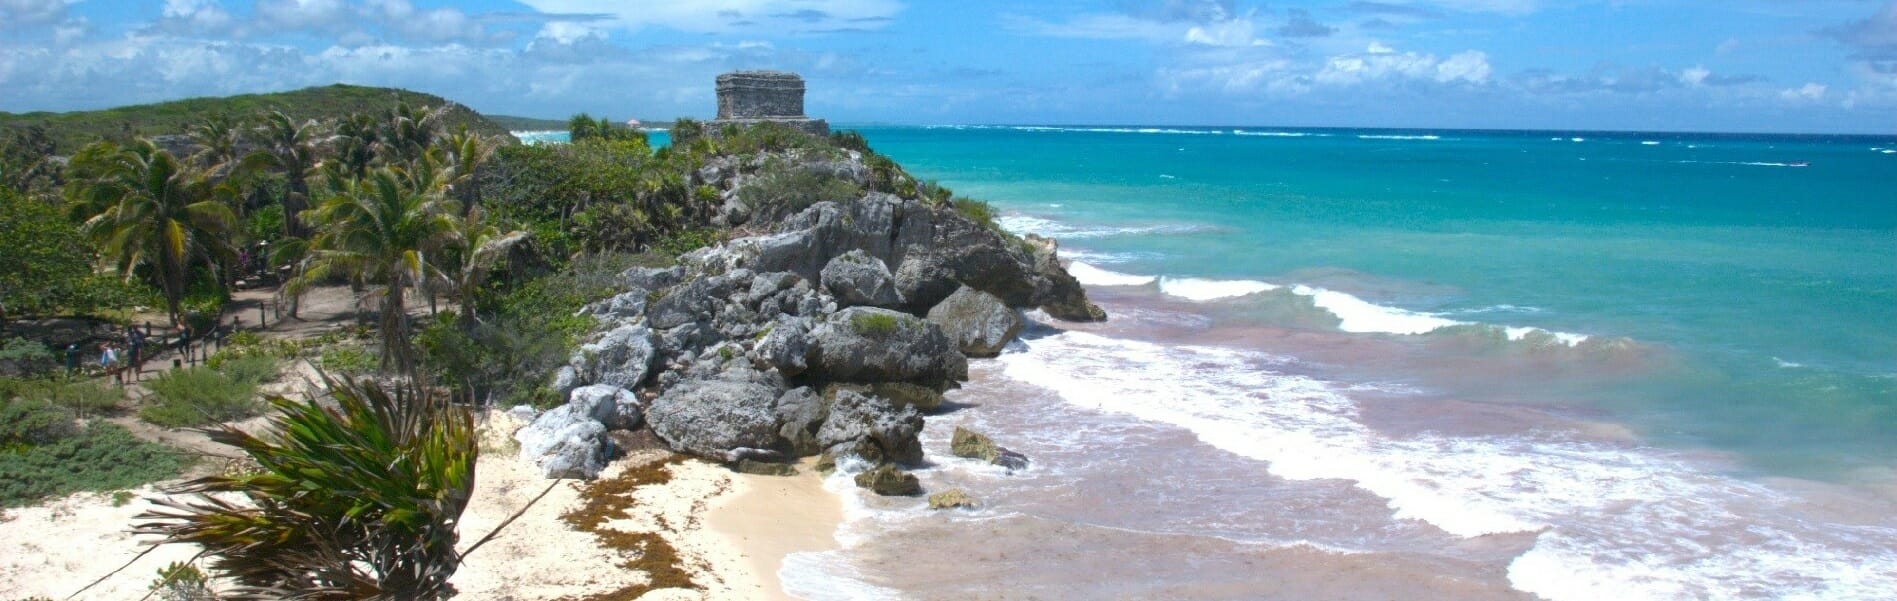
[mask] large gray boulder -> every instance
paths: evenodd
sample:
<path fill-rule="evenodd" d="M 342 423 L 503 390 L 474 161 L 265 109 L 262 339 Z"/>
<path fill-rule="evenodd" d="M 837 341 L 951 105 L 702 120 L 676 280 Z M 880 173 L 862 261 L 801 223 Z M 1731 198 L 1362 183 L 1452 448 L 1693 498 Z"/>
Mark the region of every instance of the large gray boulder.
<path fill-rule="evenodd" d="M 941 327 L 947 336 L 956 343 L 963 354 L 972 357 L 994 357 L 1023 329 L 1023 321 L 1018 314 L 993 295 L 964 286 L 929 310 L 927 320 Z"/>
<path fill-rule="evenodd" d="M 829 381 L 870 383 L 889 381 L 901 381 L 928 385 L 940 390 L 967 378 L 967 360 L 939 327 L 922 319 L 893 310 L 865 307 L 854 307 L 831 314 L 812 329 L 810 337 L 809 368 L 816 378 Z"/>
<path fill-rule="evenodd" d="M 923 450 L 918 438 L 923 425 L 923 416 L 913 406 L 899 405 L 881 397 L 863 394 L 846 387 L 834 387 L 825 392 L 828 399 L 828 413 L 817 433 L 818 443 L 837 457 L 853 455 L 871 463 L 896 462 L 910 464 L 920 463 L 923 458 Z"/>
<path fill-rule="evenodd" d="M 596 384 L 577 388 L 570 393 L 568 405 L 575 412 L 600 422 L 610 430 L 629 430 L 638 427 L 642 421 L 643 411 L 637 396 L 626 389 L 611 385 Z"/>
<path fill-rule="evenodd" d="M 611 449 L 605 425 L 572 405 L 564 405 L 543 413 L 532 422 L 515 433 L 515 440 L 520 443 L 519 457 L 536 465 L 547 478 L 558 479 L 574 478 L 591 479 L 597 476 L 611 455 Z"/>
<path fill-rule="evenodd" d="M 903 303 L 903 298 L 896 290 L 893 277 L 884 261 L 861 250 L 852 250 L 830 260 L 821 271 L 821 282 L 824 288 L 846 306 L 896 307 Z"/>
<path fill-rule="evenodd" d="M 651 372 L 652 365 L 657 354 L 650 331 L 643 325 L 625 324 L 608 331 L 597 340 L 583 345 L 570 357 L 569 364 L 581 383 L 609 385 L 627 389 L 634 389 L 640 386 Z"/>
<path fill-rule="evenodd" d="M 652 431 L 675 451 L 722 460 L 734 449 L 760 449 L 773 447 L 779 436 L 775 406 L 781 392 L 775 387 L 757 382 L 721 380 L 687 380 L 680 383 L 651 402 L 645 417 Z"/>

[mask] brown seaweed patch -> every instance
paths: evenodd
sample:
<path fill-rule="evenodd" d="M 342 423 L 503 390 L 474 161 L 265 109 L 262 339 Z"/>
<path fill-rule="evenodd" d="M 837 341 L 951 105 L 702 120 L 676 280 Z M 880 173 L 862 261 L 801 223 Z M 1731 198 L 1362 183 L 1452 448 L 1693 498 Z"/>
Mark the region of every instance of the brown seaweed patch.
<path fill-rule="evenodd" d="M 580 493 L 581 505 L 561 515 L 563 521 L 579 530 L 591 533 L 603 547 L 615 550 L 630 558 L 619 566 L 647 574 L 648 582 L 622 587 L 616 590 L 579 597 L 576 601 L 632 601 L 653 590 L 667 588 L 703 589 L 683 567 L 677 549 L 656 532 L 628 532 L 604 527 L 610 522 L 631 517 L 629 510 L 636 504 L 632 493 L 641 487 L 669 483 L 672 478 L 671 466 L 684 462 L 685 456 L 675 455 L 666 459 L 626 469 L 616 476 L 595 481 Z"/>

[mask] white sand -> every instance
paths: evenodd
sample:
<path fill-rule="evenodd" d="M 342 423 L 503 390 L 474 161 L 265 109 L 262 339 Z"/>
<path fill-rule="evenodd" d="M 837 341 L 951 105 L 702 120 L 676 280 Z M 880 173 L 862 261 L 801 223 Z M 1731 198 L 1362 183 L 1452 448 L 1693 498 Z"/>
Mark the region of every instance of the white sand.
<path fill-rule="evenodd" d="M 786 553 L 830 548 L 841 513 L 840 502 L 824 490 L 814 473 L 782 478 L 735 474 L 720 466 L 689 460 L 674 466 L 670 483 L 638 489 L 631 517 L 606 526 L 631 531 L 658 531 L 673 546 L 703 592 L 671 589 L 650 592 L 644 599 L 785 599 L 775 573 Z M 131 503 L 114 508 L 112 494 L 81 493 L 35 507 L 7 510 L 0 522 L 0 600 L 43 596 L 62 599 L 128 561 L 145 547 L 126 532 L 135 515 L 151 506 L 142 497 L 156 493 L 148 486 Z M 582 482 L 564 481 L 495 539 L 470 556 L 452 581 L 464 598 L 502 601 L 552 599 L 609 591 L 646 581 L 643 573 L 625 570 L 619 552 L 601 548 L 590 533 L 575 531 L 558 518 L 577 503 Z M 477 467 L 477 487 L 461 525 L 463 547 L 471 545 L 545 489 L 547 484 L 529 464 L 515 459 L 510 435 L 521 423 L 496 412 L 483 427 L 483 459 Z M 195 548 L 168 545 L 77 598 L 103 600 L 135 599 L 145 594 L 159 567 L 191 558 Z M 664 458 L 664 452 L 649 452 L 617 461 L 602 477 L 611 478 L 630 466 Z"/>

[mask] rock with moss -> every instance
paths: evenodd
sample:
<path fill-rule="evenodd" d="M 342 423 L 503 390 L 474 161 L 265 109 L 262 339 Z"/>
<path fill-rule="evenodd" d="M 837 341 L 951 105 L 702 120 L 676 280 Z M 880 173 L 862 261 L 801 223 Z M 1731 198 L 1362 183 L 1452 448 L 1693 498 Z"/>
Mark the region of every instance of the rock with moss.
<path fill-rule="evenodd" d="M 854 306 L 831 315 L 812 329 L 809 342 L 809 368 L 814 376 L 826 381 L 867 383 L 897 381 L 924 385 L 940 390 L 967 378 L 967 360 L 938 326 L 916 317 L 893 310 Z"/>
<path fill-rule="evenodd" d="M 914 476 L 893 465 L 885 464 L 858 474 L 853 478 L 856 485 L 883 496 L 915 496 L 923 493 L 919 480 Z"/>
<path fill-rule="evenodd" d="M 1024 469 L 1029 465 L 1026 456 L 999 446 L 989 437 L 959 426 L 954 430 L 951 440 L 951 453 L 959 457 L 982 460 L 1005 468 L 1011 471 Z"/>
<path fill-rule="evenodd" d="M 1019 314 L 993 295 L 964 286 L 929 310 L 927 320 L 941 327 L 948 336 L 956 342 L 962 353 L 970 357 L 992 357 L 998 355 L 1003 348 L 1019 334 L 1024 324 Z"/>
<path fill-rule="evenodd" d="M 895 288 L 893 276 L 884 262 L 859 249 L 850 251 L 833 258 L 821 269 L 820 276 L 823 287 L 845 306 L 867 306 L 891 308 L 901 306 L 905 301 Z"/>
<path fill-rule="evenodd" d="M 798 471 L 794 465 L 783 463 L 762 461 L 746 458 L 738 461 L 732 465 L 732 469 L 740 473 L 759 475 L 784 477 L 797 475 Z"/>
<path fill-rule="evenodd" d="M 949 490 L 933 494 L 928 497 L 929 507 L 936 510 L 960 508 L 973 509 L 978 508 L 978 504 L 964 491 L 958 487 Z"/>

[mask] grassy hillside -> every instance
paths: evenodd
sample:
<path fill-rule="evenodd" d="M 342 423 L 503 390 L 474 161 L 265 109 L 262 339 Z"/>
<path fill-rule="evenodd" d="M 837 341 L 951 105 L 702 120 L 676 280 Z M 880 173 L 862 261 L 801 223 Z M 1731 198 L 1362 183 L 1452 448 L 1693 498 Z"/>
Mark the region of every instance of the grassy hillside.
<path fill-rule="evenodd" d="M 218 113 L 241 118 L 266 110 L 281 110 L 296 120 L 330 118 L 354 112 L 384 111 L 393 106 L 396 97 L 413 105 L 438 106 L 448 104 L 448 100 L 437 96 L 398 89 L 338 84 L 279 93 L 243 95 L 219 98 L 198 98 L 101 110 L 63 113 L 40 112 L 17 114 L 0 112 L 0 126 L 24 127 L 37 124 L 46 126 L 57 144 L 57 153 L 67 154 L 88 143 L 99 140 L 181 133 L 207 115 Z M 457 105 L 446 121 L 451 131 L 463 125 L 486 136 L 506 134 L 508 129 L 463 106 Z"/>
<path fill-rule="evenodd" d="M 566 130 L 568 126 L 567 120 L 495 115 L 486 115 L 487 119 L 511 131 L 531 131 Z"/>

